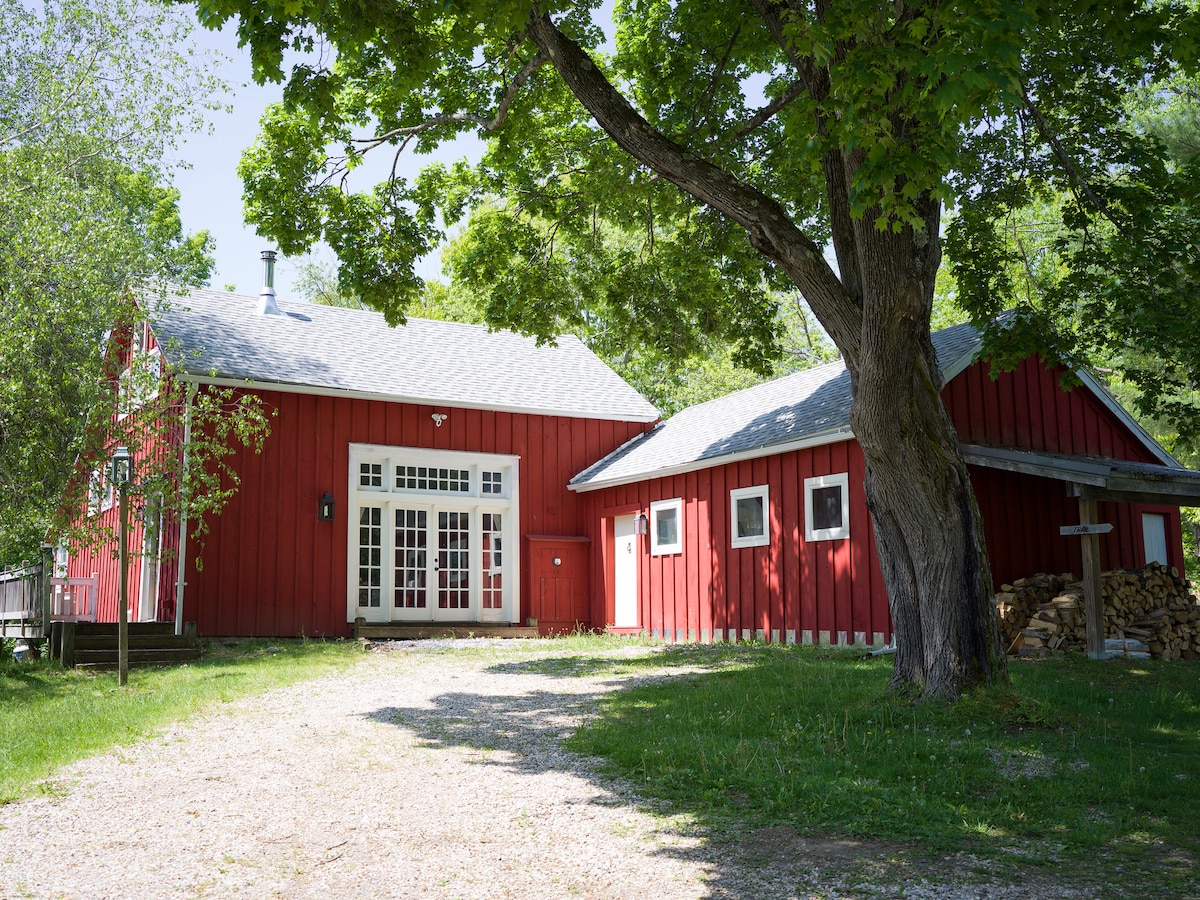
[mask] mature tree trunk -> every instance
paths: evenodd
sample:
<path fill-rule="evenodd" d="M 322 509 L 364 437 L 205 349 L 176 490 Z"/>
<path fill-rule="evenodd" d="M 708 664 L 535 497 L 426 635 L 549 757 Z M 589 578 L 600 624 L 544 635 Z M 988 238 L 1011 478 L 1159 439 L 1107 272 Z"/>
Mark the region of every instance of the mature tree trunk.
<path fill-rule="evenodd" d="M 934 277 L 941 258 L 936 234 L 940 210 L 936 202 L 924 201 L 925 231 L 879 232 L 867 220 L 855 227 L 855 247 L 863 289 L 864 316 L 861 355 L 849 366 L 855 391 L 850 423 L 867 460 L 866 492 L 875 530 L 878 554 L 887 587 L 897 652 L 892 686 L 913 686 L 929 697 L 952 698 L 965 690 L 1007 680 L 1006 658 L 1000 640 L 990 572 L 978 509 L 956 432 L 939 394 L 943 383 L 930 337 L 929 326 Z"/>
<path fill-rule="evenodd" d="M 653 128 L 607 80 L 578 45 L 563 35 L 546 16 L 534 15 L 528 32 L 580 102 L 623 150 L 684 190 L 745 227 L 752 245 L 782 268 L 795 283 L 842 354 L 851 376 L 854 395 L 850 422 L 867 461 L 867 493 L 898 646 L 893 686 L 909 686 L 928 697 L 951 698 L 970 688 L 1007 680 L 978 509 L 954 428 L 940 398 L 942 379 L 929 336 L 934 277 L 941 259 L 938 232 L 941 205 L 927 198 L 918 201 L 925 227 L 878 231 L 871 212 L 855 220 L 849 214 L 849 187 L 860 159 L 851 152 L 826 154 L 824 165 L 839 272 L 834 272 L 818 249 L 774 199 L 705 161 Z"/>

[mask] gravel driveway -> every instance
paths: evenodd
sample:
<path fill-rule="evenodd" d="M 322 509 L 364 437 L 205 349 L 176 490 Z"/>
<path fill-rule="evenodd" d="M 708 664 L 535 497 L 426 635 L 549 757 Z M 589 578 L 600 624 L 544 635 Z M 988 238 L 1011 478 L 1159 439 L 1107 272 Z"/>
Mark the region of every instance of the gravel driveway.
<path fill-rule="evenodd" d="M 961 861 L 946 861 L 951 877 L 927 881 L 895 862 L 896 848 L 803 840 L 774 829 L 723 844 L 706 843 L 682 818 L 651 814 L 628 787 L 599 777 L 588 761 L 565 752 L 558 741 L 599 696 L 636 676 L 555 675 L 529 662 L 563 652 L 537 645 L 516 651 L 480 643 L 464 654 L 426 646 L 371 654 L 350 671 L 223 706 L 214 713 L 61 771 L 46 794 L 0 808 L 0 897 L 51 898 L 430 898 L 617 898 L 954 897 L 1059 897 L 1072 895 L 1045 885 L 991 887 L 954 880 Z M 842 874 L 849 866 L 858 876 L 852 883 Z M 630 646 L 630 654 L 654 651 Z"/>

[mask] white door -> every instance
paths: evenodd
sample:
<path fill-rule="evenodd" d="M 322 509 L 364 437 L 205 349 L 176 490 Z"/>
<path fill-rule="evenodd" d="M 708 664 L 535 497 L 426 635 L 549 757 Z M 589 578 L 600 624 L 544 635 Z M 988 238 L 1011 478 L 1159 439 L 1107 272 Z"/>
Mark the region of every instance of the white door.
<path fill-rule="evenodd" d="M 162 518 L 162 495 L 155 495 L 147 500 L 143 522 L 143 548 L 137 621 L 152 622 L 156 620 L 161 552 Z"/>
<path fill-rule="evenodd" d="M 1160 514 L 1143 514 L 1142 518 L 1146 564 L 1156 562 L 1163 565 L 1167 565 L 1167 550 L 1165 530 L 1165 517 Z"/>
<path fill-rule="evenodd" d="M 394 504 L 391 508 L 394 556 L 393 591 L 391 619 L 395 621 L 476 621 L 479 617 L 472 605 L 474 567 L 472 509 L 466 508 Z"/>
<path fill-rule="evenodd" d="M 615 594 L 614 627 L 638 627 L 638 559 L 636 525 L 637 517 L 633 515 L 614 517 L 615 542 L 614 547 L 614 582 Z"/>

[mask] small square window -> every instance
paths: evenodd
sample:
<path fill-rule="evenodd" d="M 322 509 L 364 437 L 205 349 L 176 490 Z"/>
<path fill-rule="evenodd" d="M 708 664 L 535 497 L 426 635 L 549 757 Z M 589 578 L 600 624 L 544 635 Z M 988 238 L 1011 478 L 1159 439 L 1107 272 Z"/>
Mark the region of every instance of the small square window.
<path fill-rule="evenodd" d="M 736 548 L 770 545 L 769 520 L 769 497 L 767 484 L 748 488 L 730 490 L 731 516 L 731 547 Z"/>
<path fill-rule="evenodd" d="M 650 513 L 651 555 L 662 555 L 682 553 L 682 502 L 681 498 L 651 502 Z"/>
<path fill-rule="evenodd" d="M 842 473 L 805 479 L 806 540 L 815 541 L 845 539 L 849 537 L 848 474 Z"/>
<path fill-rule="evenodd" d="M 360 463 L 359 482 L 359 486 L 363 488 L 383 488 L 383 467 L 382 463 Z"/>

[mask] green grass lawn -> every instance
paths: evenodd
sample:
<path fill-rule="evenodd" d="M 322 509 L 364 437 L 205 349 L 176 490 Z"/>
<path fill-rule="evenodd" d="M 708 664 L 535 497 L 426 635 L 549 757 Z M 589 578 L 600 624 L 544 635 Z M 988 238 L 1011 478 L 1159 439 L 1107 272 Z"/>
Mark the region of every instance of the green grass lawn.
<path fill-rule="evenodd" d="M 14 663 L 8 654 L 0 663 L 0 805 L 22 796 L 61 765 L 143 737 L 165 725 L 226 701 L 347 668 L 362 655 L 357 645 L 351 642 L 279 641 L 253 641 L 207 645 L 203 660 L 177 667 L 131 669 L 126 687 L 118 687 L 116 672 L 90 674 L 37 662 Z"/>
<path fill-rule="evenodd" d="M 1077 657 L 1012 663 L 1013 692 L 967 698 L 949 706 L 911 703 L 886 691 L 892 661 L 804 648 L 683 647 L 640 661 L 622 660 L 621 668 L 697 664 L 703 671 L 664 678 L 605 697 L 599 714 L 572 737 L 572 749 L 604 758 L 610 771 L 637 782 L 640 791 L 693 818 L 710 836 L 781 824 L 806 834 L 916 843 L 930 853 L 963 851 L 991 858 L 1016 857 L 1022 867 L 1052 866 L 1056 876 L 1105 878 L 1109 884 L 1153 884 L 1159 896 L 1184 896 L 1197 889 L 1196 865 L 1200 851 L 1200 662 L 1092 662 Z"/>

